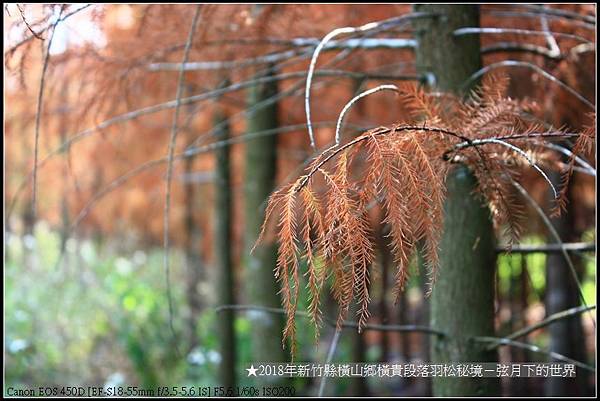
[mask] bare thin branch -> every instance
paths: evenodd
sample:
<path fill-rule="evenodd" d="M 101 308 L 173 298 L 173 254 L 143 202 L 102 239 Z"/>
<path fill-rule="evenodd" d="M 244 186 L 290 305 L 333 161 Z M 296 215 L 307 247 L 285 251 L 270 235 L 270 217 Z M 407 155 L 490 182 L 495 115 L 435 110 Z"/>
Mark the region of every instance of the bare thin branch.
<path fill-rule="evenodd" d="M 183 66 L 186 71 L 211 70 L 242 68 L 252 66 L 258 64 L 268 64 L 290 59 L 292 57 L 299 56 L 303 57 L 311 54 L 311 50 L 303 50 L 294 49 L 290 50 L 256 57 L 242 60 L 224 61 L 207 61 L 187 62 Z M 415 47 L 416 41 L 412 39 L 396 38 L 366 38 L 364 39 L 349 39 L 338 41 L 332 41 L 323 46 L 322 51 L 333 50 L 356 49 L 372 50 L 383 49 L 411 49 Z M 178 71 L 183 68 L 181 63 L 158 62 L 149 64 L 147 68 L 150 71 Z M 295 40 L 291 39 L 291 43 L 299 47 L 314 47 L 318 45 L 319 41 L 312 43 L 313 39 L 306 39 L 300 38 Z"/>
<path fill-rule="evenodd" d="M 38 155 L 39 147 L 40 127 L 43 104 L 43 97 L 47 70 L 50 57 L 50 50 L 56 29 L 65 6 L 63 4 L 60 11 L 59 18 L 54 22 L 51 34 L 46 47 L 40 81 L 40 85 L 38 94 L 35 124 L 34 141 L 34 162 L 32 182 L 32 218 L 35 222 L 37 215 L 37 173 Z"/>
<path fill-rule="evenodd" d="M 32 34 L 34 37 L 38 39 L 43 41 L 44 39 L 40 34 L 36 33 L 30 25 L 27 20 L 24 14 L 24 10 L 22 9 L 20 5 L 17 4 L 17 7 L 20 13 L 22 20 L 25 24 L 27 28 Z"/>
<path fill-rule="evenodd" d="M 335 138 L 335 145 L 339 146 L 340 143 L 341 129 L 344 117 L 351 107 L 359 100 L 374 93 L 386 90 L 394 91 L 395 92 L 399 92 L 398 86 L 394 85 L 385 84 L 376 87 L 365 91 L 356 96 L 347 103 L 342 110 L 339 116 L 336 127 Z"/>
<path fill-rule="evenodd" d="M 541 168 L 530 158 L 528 154 L 518 147 L 514 145 L 504 141 L 498 139 L 492 138 L 478 140 L 476 145 L 490 143 L 495 143 L 507 147 L 517 153 L 528 161 L 532 167 L 538 171 L 549 185 L 553 191 L 555 198 L 558 198 L 558 193 L 555 187 L 549 178 Z M 472 142 L 475 144 L 476 140 Z"/>
<path fill-rule="evenodd" d="M 370 324 L 366 324 L 361 326 L 363 330 L 383 331 L 406 332 L 417 332 L 430 335 L 443 336 L 448 335 L 439 330 L 423 326 L 413 325 L 392 325 Z M 287 313 L 284 309 L 255 305 L 245 305 L 233 304 L 231 305 L 220 305 L 215 308 L 216 313 L 226 309 L 245 311 L 257 310 L 270 313 L 283 314 Z M 346 328 L 358 328 L 358 323 L 346 321 L 341 323 L 341 327 Z M 311 319 L 311 315 L 307 312 L 301 311 L 297 311 L 295 315 Z M 325 318 L 324 320 L 332 327 L 336 327 L 336 323 L 333 319 Z"/>
<path fill-rule="evenodd" d="M 164 212 L 164 227 L 163 231 L 164 253 L 164 264 L 169 312 L 169 324 L 175 339 L 175 332 L 173 324 L 173 302 L 170 288 L 169 231 L 169 225 L 170 221 L 169 217 L 171 196 L 171 186 L 174 150 L 176 142 L 177 132 L 177 126 L 184 84 L 184 79 L 185 73 L 183 68 L 181 68 L 178 79 L 177 89 L 175 103 L 175 108 L 168 151 L 166 190 Z M 199 18 L 202 5 L 197 5 L 184 51 L 182 66 L 187 61 L 191 47 L 194 35 Z"/>
<path fill-rule="evenodd" d="M 88 4 L 66 14 L 53 23 L 38 31 L 38 35 L 42 34 L 49 29 L 52 29 L 56 22 L 61 22 L 85 9 L 95 4 Z M 24 44 L 28 42 L 35 37 L 32 35 L 25 38 L 4 52 L 5 55 L 9 55 L 11 54 Z"/>
<path fill-rule="evenodd" d="M 579 242 L 575 243 L 551 244 L 535 245 L 525 244 L 517 245 L 513 245 L 510 248 L 510 253 L 513 254 L 544 253 L 553 253 L 562 252 L 563 249 L 569 252 L 595 252 L 596 248 L 595 243 L 588 243 Z M 506 252 L 508 247 L 507 245 L 501 245 L 496 248 L 496 252 L 502 253 Z"/>
<path fill-rule="evenodd" d="M 497 62 L 486 66 L 474 73 L 463 85 L 463 87 L 468 87 L 471 83 L 490 71 L 502 67 L 523 67 L 531 69 L 542 75 L 544 77 L 562 87 L 593 110 L 596 110 L 595 106 L 583 96 L 575 90 L 565 83 L 543 69 L 536 65 L 525 61 L 509 60 Z"/>
<path fill-rule="evenodd" d="M 590 30 L 595 30 L 595 22 L 591 23 L 584 20 L 570 18 L 563 16 L 555 15 L 546 13 L 527 11 L 502 11 L 495 9 L 489 10 L 491 9 L 482 8 L 482 12 L 483 12 L 496 17 L 507 18 L 530 18 L 537 19 L 542 14 L 546 15 L 547 19 L 561 20 L 565 20 L 573 26 L 581 27 Z M 581 17 L 585 17 L 578 14 L 575 14 Z"/>
<path fill-rule="evenodd" d="M 556 132 L 532 132 L 532 133 L 504 135 L 505 136 L 497 136 L 493 138 L 476 139 L 456 144 L 452 148 L 445 152 L 444 158 L 448 160 L 448 154 L 455 151 L 468 147 L 477 146 L 490 140 L 491 139 L 506 141 L 511 140 L 535 140 L 541 138 L 575 138 L 581 135 L 576 133 Z"/>
<path fill-rule="evenodd" d="M 543 56 L 548 59 L 555 60 L 561 60 L 566 57 L 562 54 L 556 54 L 545 47 L 527 43 L 513 42 L 500 42 L 484 47 L 480 50 L 482 55 L 500 52 L 525 52 Z M 572 48 L 571 50 L 578 48 L 583 45 L 579 45 Z"/>
<path fill-rule="evenodd" d="M 466 142 L 471 143 L 470 139 L 456 132 L 447 129 L 434 127 L 410 125 L 391 128 L 381 127 L 366 135 L 361 136 L 339 147 L 332 147 L 326 150 L 333 150 L 330 154 L 322 158 L 320 162 L 316 164 L 307 175 L 305 175 L 297 189 L 297 191 L 301 190 L 308 182 L 313 175 L 327 162 L 336 155 L 359 142 L 370 139 L 373 136 L 383 135 L 391 133 L 398 133 L 408 131 L 420 131 L 428 133 L 436 133 L 444 135 L 448 135 L 462 140 Z"/>
<path fill-rule="evenodd" d="M 512 340 L 525 336 L 535 331 L 545 327 L 555 322 L 568 318 L 596 309 L 596 305 L 589 306 L 581 306 L 575 307 L 559 312 L 553 314 L 549 316 L 545 319 L 537 323 L 521 329 L 509 335 L 504 337 L 505 339 Z M 496 346 L 492 346 L 491 349 L 496 348 Z"/>
<path fill-rule="evenodd" d="M 571 48 L 569 52 L 571 56 L 572 57 L 576 60 L 578 59 L 579 55 L 588 52 L 595 52 L 596 48 L 595 43 L 589 44 L 587 44 L 583 43 L 585 44 L 580 44 Z"/>
<path fill-rule="evenodd" d="M 567 10 L 552 8 L 541 5 L 521 5 L 525 8 L 530 10 L 535 13 L 539 14 L 543 14 L 549 16 L 556 16 L 564 18 L 584 21 L 591 24 L 596 24 L 596 18 L 588 15 L 584 15 Z"/>
<path fill-rule="evenodd" d="M 473 34 L 514 34 L 534 36 L 547 36 L 548 33 L 543 31 L 521 29 L 489 27 L 478 28 L 472 27 L 466 27 L 455 30 L 453 33 L 455 36 L 459 36 Z M 553 36 L 575 39 L 583 43 L 592 43 L 591 41 L 578 35 L 559 32 L 550 32 Z"/>
<path fill-rule="evenodd" d="M 106 128 L 148 115 L 176 107 L 176 100 L 170 101 L 146 107 L 125 113 L 106 120 L 93 127 L 88 128 L 71 136 L 59 146 L 53 150 L 34 166 L 37 170 L 42 167 L 53 157 L 61 153 L 69 148 L 74 144 L 85 138 Z M 275 80 L 282 80 L 305 77 L 305 73 L 301 72 L 293 72 L 281 74 L 274 76 L 265 77 L 233 84 L 227 87 L 218 89 L 192 96 L 180 99 L 180 105 L 187 105 L 210 99 L 216 98 L 230 92 L 238 91 L 254 85 Z M 410 75 L 360 73 L 341 70 L 320 70 L 315 75 L 331 77 L 346 77 L 354 79 L 387 80 L 417 80 L 418 77 Z M 10 216 L 16 204 L 18 197 L 33 176 L 33 169 L 20 183 L 7 209 L 7 215 Z M 265 106 L 261 103 L 260 107 Z"/>
<path fill-rule="evenodd" d="M 315 151 L 316 149 L 311 117 L 310 104 L 310 90 L 314 71 L 319 54 L 328 41 L 340 34 L 357 32 L 357 30 L 366 29 L 364 26 L 357 28 L 348 27 L 335 29 L 329 33 L 324 37 L 316 48 L 314 52 L 310 63 L 306 82 L 305 97 L 305 108 L 308 130 L 311 146 Z M 368 24 L 370 28 L 373 25 Z"/>
<path fill-rule="evenodd" d="M 341 330 L 335 330 L 328 352 L 326 359 L 326 364 L 330 364 L 332 362 L 335 351 L 338 343 L 341 336 Z M 326 383 L 328 375 L 323 375 L 320 381 L 319 386 L 318 397 L 323 397 Z"/>
<path fill-rule="evenodd" d="M 312 148 L 316 150 L 312 125 L 310 107 L 310 90 L 313 76 L 318 56 L 327 43 L 336 36 L 343 34 L 361 33 L 390 25 L 394 25 L 405 22 L 411 19 L 433 16 L 429 13 L 413 13 L 402 16 L 390 18 L 386 20 L 370 23 L 357 27 L 348 27 L 338 28 L 328 33 L 315 48 L 309 67 L 306 84 L 305 95 L 305 109 L 308 127 L 308 130 L 310 141 Z"/>
<path fill-rule="evenodd" d="M 535 345 L 512 340 L 506 338 L 488 337 L 482 336 L 480 337 L 473 337 L 472 340 L 477 342 L 492 343 L 496 344 L 498 346 L 511 346 L 526 349 L 533 352 L 548 356 L 561 361 L 573 364 L 583 369 L 595 372 L 595 368 L 582 362 L 569 358 L 561 354 L 551 351 L 545 350 Z"/>
<path fill-rule="evenodd" d="M 578 155 L 574 155 L 570 150 L 564 147 L 554 143 L 544 143 L 546 142 L 540 144 L 543 145 L 541 146 L 551 149 L 555 150 L 569 157 L 574 157 L 575 161 L 581 165 L 587 173 L 591 175 L 596 176 L 596 169 L 592 166 L 586 161 Z"/>
<path fill-rule="evenodd" d="M 573 263 L 558 233 L 550 220 L 539 205 L 522 186 L 511 178 L 512 183 L 521 194 L 530 204 L 542 219 L 542 220 L 557 243 L 561 246 L 561 251 L 569 268 L 574 281 L 577 285 L 578 293 L 583 305 L 587 306 L 582 290 L 582 286 Z M 595 327 L 595 320 L 592 315 L 592 320 Z"/>
<path fill-rule="evenodd" d="M 546 34 L 546 40 L 551 54 L 556 55 L 560 55 L 561 53 L 560 48 L 557 42 L 549 28 L 548 19 L 544 14 L 540 18 L 542 29 Z"/>

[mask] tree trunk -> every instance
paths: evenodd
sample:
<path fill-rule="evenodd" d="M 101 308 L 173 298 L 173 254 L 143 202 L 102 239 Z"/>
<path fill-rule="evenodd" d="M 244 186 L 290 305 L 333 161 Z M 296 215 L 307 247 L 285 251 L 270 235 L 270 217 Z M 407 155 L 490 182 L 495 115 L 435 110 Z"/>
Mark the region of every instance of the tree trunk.
<path fill-rule="evenodd" d="M 274 269 L 276 265 L 276 244 L 259 244 L 251 255 L 251 249 L 258 237 L 265 215 L 267 200 L 273 189 L 276 173 L 276 136 L 264 136 L 246 141 L 245 212 L 245 242 L 247 294 L 249 302 L 257 305 L 280 308 L 281 300 L 278 294 L 279 287 L 274 278 Z M 283 316 L 254 310 L 249 316 L 252 322 L 252 338 L 253 362 L 280 362 L 288 359 L 281 346 L 283 325 Z M 277 128 L 278 124 L 278 110 L 277 103 L 255 107 L 258 103 L 277 95 L 278 91 L 276 80 L 253 86 L 249 92 L 248 103 L 249 109 L 247 119 L 247 132 L 252 133 Z M 271 69 L 269 75 L 274 73 Z"/>
<path fill-rule="evenodd" d="M 186 298 L 189 309 L 189 314 L 187 317 L 187 328 L 188 342 L 187 346 L 190 350 L 198 345 L 198 340 L 196 330 L 196 324 L 200 313 L 202 309 L 202 303 L 200 295 L 198 292 L 198 285 L 201 281 L 203 277 L 203 265 L 201 255 L 199 249 L 202 239 L 202 233 L 194 218 L 194 210 L 199 207 L 196 193 L 197 191 L 196 184 L 192 182 L 185 182 L 185 211 L 184 215 L 185 241 L 186 279 Z M 192 170 L 192 158 L 187 158 L 185 162 L 185 177 L 191 176 Z"/>
<path fill-rule="evenodd" d="M 430 298 L 424 296 L 427 292 L 428 288 L 427 277 L 425 274 L 421 274 L 419 278 L 419 283 L 423 297 L 418 309 L 418 318 L 416 324 L 427 326 L 430 324 L 431 306 Z M 421 349 L 420 356 L 422 361 L 427 362 L 431 360 L 431 336 L 422 334 L 420 343 Z M 423 396 L 431 397 L 433 392 L 432 387 L 432 380 L 429 378 L 423 378 L 422 381 Z M 426 268 L 423 251 L 421 246 L 419 246 L 417 254 L 417 261 L 419 269 L 422 272 Z M 409 361 L 408 356 L 407 354 L 407 361 Z M 404 335 L 408 333 L 400 333 Z"/>
<path fill-rule="evenodd" d="M 350 330 L 350 335 L 352 346 L 351 357 L 353 363 L 366 363 L 366 356 L 365 332 L 358 333 L 356 329 Z M 351 377 L 348 395 L 354 397 L 365 397 L 369 396 L 369 390 L 366 377 L 361 376 Z M 351 307 L 351 316 L 356 314 L 358 308 L 356 304 Z"/>
<path fill-rule="evenodd" d="M 511 314 L 511 320 L 510 331 L 511 333 L 523 327 L 527 326 L 527 320 L 525 314 L 528 307 L 528 295 L 527 260 L 528 254 L 523 254 L 518 257 L 513 256 L 512 268 L 519 264 L 518 275 L 511 271 L 511 292 L 510 296 Z M 522 378 L 518 379 L 510 379 L 509 396 L 528 396 L 529 392 L 528 379 Z M 528 350 L 511 347 L 510 352 L 512 363 L 523 363 L 531 361 Z M 526 343 L 528 342 L 528 336 L 524 336 L 519 340 Z"/>
<path fill-rule="evenodd" d="M 202 304 L 201 295 L 198 290 L 199 283 L 205 279 L 205 270 L 200 249 L 203 235 L 202 231 L 194 216 L 196 210 L 202 210 L 202 197 L 197 196 L 199 189 L 199 183 L 194 182 L 191 178 L 193 173 L 194 158 L 186 158 L 184 161 L 184 169 L 183 180 L 185 195 L 184 199 L 185 211 L 183 216 L 185 231 L 185 243 L 184 243 L 186 266 L 186 298 L 189 309 L 189 313 L 187 317 L 187 332 L 188 342 L 187 346 L 190 351 L 198 345 L 199 339 L 196 332 L 197 322 L 203 306 Z M 193 130 L 189 129 L 189 121 L 188 123 L 187 140 L 191 142 L 194 138 L 194 134 Z M 187 84 L 184 91 L 189 94 L 193 92 L 193 86 Z M 190 114 L 194 113 L 193 105 L 188 105 L 187 110 Z"/>
<path fill-rule="evenodd" d="M 494 336 L 494 288 L 495 257 L 493 229 L 489 210 L 473 192 L 477 185 L 476 179 L 465 166 L 458 166 L 449 173 L 447 180 L 447 197 L 444 209 L 444 230 L 440 246 L 440 272 L 431 297 L 430 325 L 434 328 L 448 333 L 446 338 L 431 337 L 431 357 L 434 364 L 469 362 L 497 362 L 497 352 L 484 352 L 484 345 L 468 341 L 470 336 Z M 435 85 L 438 90 L 461 94 L 466 93 L 463 85 L 473 73 L 481 68 L 479 35 L 453 36 L 452 32 L 461 27 L 479 27 L 479 10 L 477 5 L 415 5 L 415 11 L 438 13 L 437 17 L 419 20 L 415 24 L 417 41 L 416 58 L 418 71 L 426 77 L 428 83 Z M 480 396 L 499 395 L 499 380 L 495 378 L 454 378 L 434 377 L 433 382 L 433 396 Z"/>
<path fill-rule="evenodd" d="M 494 336 L 494 273 L 495 261 L 493 233 L 488 210 L 478 198 L 470 195 L 476 186 L 475 178 L 465 166 L 458 166 L 448 178 L 448 196 L 445 206 L 445 220 L 440 252 L 441 270 L 431 297 L 431 326 L 449 334 L 446 338 L 432 338 L 431 357 L 433 363 L 482 362 L 497 362 L 496 351 L 484 352 L 485 344 L 471 342 L 468 338 L 472 336 Z M 497 378 L 481 379 L 433 378 L 433 392 L 435 396 L 471 396 L 498 395 L 499 383 Z"/>
<path fill-rule="evenodd" d="M 387 299 L 386 297 L 388 293 L 389 285 L 388 277 L 390 268 L 390 253 L 384 232 L 385 228 L 383 221 L 378 226 L 377 234 L 378 246 L 380 250 L 381 259 L 381 291 L 379 303 L 379 308 L 382 324 L 390 324 L 389 319 L 389 313 Z M 390 358 L 389 336 L 387 332 L 381 332 L 381 352 L 379 362 L 384 363 L 388 362 Z M 400 304 L 400 308 L 404 308 L 404 304 Z M 398 324 L 404 324 L 401 320 Z"/>
<path fill-rule="evenodd" d="M 71 270 L 70 257 L 66 253 L 66 246 L 70 230 L 69 200 L 68 185 L 68 181 L 70 173 L 69 168 L 69 148 L 63 152 L 62 178 L 61 211 L 61 215 L 62 225 L 60 229 L 60 241 L 59 256 L 57 262 L 56 268 L 61 268 L 67 272 Z M 61 90 L 60 94 L 61 106 L 64 110 L 60 118 L 59 129 L 61 143 L 65 143 L 67 139 L 67 119 L 66 115 L 68 110 L 68 87 L 66 84 Z"/>
<path fill-rule="evenodd" d="M 234 289 L 234 276 L 231 252 L 231 190 L 229 145 L 215 149 L 216 164 L 215 183 L 215 210 L 214 235 L 217 301 L 217 305 L 228 305 L 235 304 Z M 219 314 L 218 320 L 219 350 L 221 357 L 219 369 L 219 376 L 221 384 L 227 388 L 234 388 L 236 384 L 235 368 L 236 344 L 234 328 L 234 310 L 226 309 Z M 229 125 L 221 110 L 217 110 L 214 121 L 215 126 L 222 127 L 215 132 L 215 141 L 226 141 L 229 137 Z"/>

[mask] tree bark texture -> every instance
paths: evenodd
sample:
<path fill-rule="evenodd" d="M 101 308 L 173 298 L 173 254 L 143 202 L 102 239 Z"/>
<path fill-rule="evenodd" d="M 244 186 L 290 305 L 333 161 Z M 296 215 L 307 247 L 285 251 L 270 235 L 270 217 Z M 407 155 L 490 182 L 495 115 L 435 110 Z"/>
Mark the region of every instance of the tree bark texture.
<path fill-rule="evenodd" d="M 438 364 L 468 362 L 497 362 L 497 352 L 485 352 L 484 345 L 468 340 L 473 336 L 494 336 L 495 257 L 493 227 L 489 210 L 473 192 L 477 185 L 476 179 L 467 167 L 458 164 L 447 176 L 447 197 L 444 208 L 444 227 L 440 247 L 440 271 L 432 293 L 430 304 L 430 323 L 433 328 L 447 332 L 448 337 L 431 337 L 431 363 Z M 479 35 L 454 36 L 453 31 L 462 27 L 479 27 L 479 9 L 477 5 L 456 5 L 428 4 L 414 6 L 415 11 L 435 13 L 435 17 L 418 20 L 415 25 L 417 41 L 416 60 L 418 71 L 429 85 L 440 91 L 463 95 L 471 88 L 464 87 L 470 76 L 481 68 Z M 482 396 L 499 395 L 499 380 L 495 378 L 451 378 L 435 377 L 433 381 L 433 396 Z"/>

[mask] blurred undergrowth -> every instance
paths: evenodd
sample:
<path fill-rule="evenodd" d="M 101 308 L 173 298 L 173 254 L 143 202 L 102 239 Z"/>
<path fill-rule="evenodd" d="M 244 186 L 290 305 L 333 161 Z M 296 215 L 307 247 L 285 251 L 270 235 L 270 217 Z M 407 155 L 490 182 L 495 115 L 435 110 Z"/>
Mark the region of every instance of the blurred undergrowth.
<path fill-rule="evenodd" d="M 219 339 L 214 325 L 218 316 L 212 307 L 207 307 L 197 318 L 197 337 L 199 345 L 191 349 L 182 338 L 178 348 L 186 351 L 182 357 L 176 356 L 168 328 L 168 309 L 164 294 L 163 256 L 161 248 L 124 252 L 118 249 L 122 244 L 100 243 L 90 240 L 67 239 L 65 253 L 59 263 L 60 235 L 43 222 L 36 225 L 33 234 L 20 236 L 7 232 L 5 243 L 5 359 L 7 386 L 26 388 L 39 385 L 139 386 L 143 388 L 154 388 L 159 385 L 180 386 L 214 386 L 218 384 L 217 373 L 220 356 L 217 350 Z M 241 386 L 254 385 L 243 370 L 251 364 L 251 313 L 237 313 L 235 324 L 238 346 L 237 370 Z M 183 333 L 188 314 L 184 289 L 184 255 L 179 251 L 173 251 L 173 298 L 180 311 L 174 322 L 177 333 Z M 526 264 L 531 287 L 528 301 L 531 307 L 544 301 L 546 255 L 529 253 Z M 328 345 L 325 339 L 315 348 L 313 328 L 307 322 L 305 330 L 299 330 L 300 351 L 299 361 L 322 362 Z M 511 279 L 521 274 L 521 254 L 500 255 L 498 262 L 498 287 L 501 294 L 509 294 Z M 595 257 L 586 257 L 581 259 L 585 266 L 582 279 L 584 296 L 589 305 L 595 304 Z M 343 336 L 333 362 L 350 361 L 352 353 L 351 336 Z M 369 346 L 366 355 L 369 362 L 376 362 L 379 355 L 378 346 Z M 308 379 L 299 379 L 294 383 L 297 395 L 307 389 Z M 522 243 L 541 244 L 542 238 L 528 236 Z M 347 381 L 336 380 L 337 393 L 348 387 Z M 540 336 L 533 341 L 544 347 L 548 336 Z M 305 310 L 309 300 L 302 298 L 298 309 Z M 418 281 L 410 280 L 409 289 L 419 289 Z M 582 239 L 589 240 L 593 233 L 586 233 Z"/>

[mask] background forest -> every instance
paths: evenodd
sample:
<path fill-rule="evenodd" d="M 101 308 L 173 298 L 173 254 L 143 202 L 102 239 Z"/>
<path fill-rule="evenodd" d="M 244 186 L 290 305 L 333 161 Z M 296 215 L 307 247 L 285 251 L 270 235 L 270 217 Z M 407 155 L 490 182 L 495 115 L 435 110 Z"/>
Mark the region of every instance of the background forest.
<path fill-rule="evenodd" d="M 411 5 L 277 4 L 265 5 L 115 4 L 5 4 L 4 11 L 4 194 L 4 245 L 5 389 L 45 386 L 137 386 L 142 391 L 163 386 L 293 386 L 296 396 L 416 396 L 447 395 L 428 378 L 279 379 L 271 381 L 246 375 L 250 364 L 291 360 L 285 284 L 276 280 L 278 214 L 266 222 L 266 238 L 250 253 L 261 232 L 269 195 L 300 177 L 312 160 L 335 142 L 338 116 L 350 99 L 370 89 L 381 92 L 357 100 L 345 117 L 340 141 L 347 142 L 370 130 L 414 118 L 414 106 L 403 97 L 377 88 L 393 84 L 402 89 L 429 87 L 433 97 L 444 98 L 446 92 L 464 93 L 464 86 L 450 90 L 423 67 L 419 44 L 444 25 L 430 16 L 437 11 Z M 508 253 L 505 227 L 496 225 L 492 262 L 496 268 L 491 290 L 493 336 L 506 339 L 492 346 L 500 362 L 576 362 L 577 378 L 501 379 L 496 394 L 507 396 L 590 396 L 596 392 L 596 257 L 595 144 L 575 157 L 577 139 L 566 136 L 526 150 L 548 175 L 542 175 L 523 160 L 517 167 L 519 184 L 509 189 L 519 208 L 513 211 L 522 232 Z M 595 136 L 596 9 L 594 4 L 543 5 L 491 5 L 478 6 L 477 26 L 454 34 L 474 40 L 482 65 L 471 77 L 504 81 L 506 98 L 528 105 L 528 117 L 546 130 Z M 369 263 L 368 316 L 356 315 L 361 305 L 349 304 L 341 332 L 335 335 L 338 295 L 324 291 L 320 298 L 321 326 L 311 325 L 315 309 L 309 261 L 300 259 L 295 324 L 295 362 L 430 363 L 435 332 L 430 320 L 429 278 L 420 252 L 408 260 L 410 273 L 402 291 L 396 291 L 396 261 L 389 243 L 391 222 L 375 212 L 365 217 L 373 228 L 374 260 Z M 307 73 L 319 42 L 333 29 L 390 20 L 377 26 L 340 32 L 321 48 L 309 91 L 315 147 L 310 147 L 305 106 Z M 565 211 L 559 215 L 547 177 L 560 193 Z M 444 313 L 451 317 L 471 314 L 448 302 Z M 357 158 L 356 171 L 368 171 L 369 159 Z M 437 280 L 445 273 L 443 252 Z M 451 69 L 451 62 L 431 67 Z"/>

